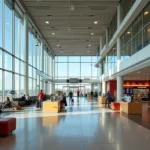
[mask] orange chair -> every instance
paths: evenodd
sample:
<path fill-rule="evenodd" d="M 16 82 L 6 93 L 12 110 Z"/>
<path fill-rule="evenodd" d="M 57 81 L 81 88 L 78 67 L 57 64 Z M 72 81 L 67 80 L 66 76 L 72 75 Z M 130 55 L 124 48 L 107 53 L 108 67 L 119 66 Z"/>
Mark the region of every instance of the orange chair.
<path fill-rule="evenodd" d="M 112 102 L 111 105 L 111 109 L 114 110 L 120 110 L 120 103 L 118 102 Z"/>

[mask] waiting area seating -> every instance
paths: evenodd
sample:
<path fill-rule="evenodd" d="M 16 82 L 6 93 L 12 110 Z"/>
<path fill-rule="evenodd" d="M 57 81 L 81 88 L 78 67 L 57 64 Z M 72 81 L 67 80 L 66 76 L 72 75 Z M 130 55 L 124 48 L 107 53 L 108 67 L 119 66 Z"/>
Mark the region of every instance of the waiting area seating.
<path fill-rule="evenodd" d="M 113 110 L 120 110 L 120 103 L 118 102 L 111 102 L 110 108 Z"/>
<path fill-rule="evenodd" d="M 0 136 L 6 136 L 13 132 L 16 128 L 16 118 L 0 118 Z"/>

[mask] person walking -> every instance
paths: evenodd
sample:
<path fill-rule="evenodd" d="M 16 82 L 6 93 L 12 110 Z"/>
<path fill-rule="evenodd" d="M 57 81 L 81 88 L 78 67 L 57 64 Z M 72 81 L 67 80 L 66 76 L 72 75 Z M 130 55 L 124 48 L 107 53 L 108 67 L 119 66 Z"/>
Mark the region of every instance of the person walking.
<path fill-rule="evenodd" d="M 72 98 L 73 98 L 73 94 L 71 90 L 69 93 L 70 102 L 74 102 Z"/>
<path fill-rule="evenodd" d="M 42 102 L 44 98 L 44 95 L 42 90 L 40 90 L 40 92 L 38 94 L 39 107 L 42 108 Z"/>
<path fill-rule="evenodd" d="M 77 98 L 79 102 L 79 97 L 80 91 L 78 89 L 77 94 Z"/>
<path fill-rule="evenodd" d="M 108 108 L 110 103 L 111 97 L 109 90 L 105 95 L 106 99 L 105 104 L 105 106 L 106 108 L 108 103 Z"/>

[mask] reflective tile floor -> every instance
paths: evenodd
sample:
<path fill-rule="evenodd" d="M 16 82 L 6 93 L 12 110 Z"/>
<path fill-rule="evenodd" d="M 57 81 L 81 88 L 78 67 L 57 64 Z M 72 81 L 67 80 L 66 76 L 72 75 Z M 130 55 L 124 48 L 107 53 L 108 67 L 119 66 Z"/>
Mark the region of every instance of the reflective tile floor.
<path fill-rule="evenodd" d="M 88 101 L 82 97 L 77 103 L 75 98 L 75 104 L 70 104 L 63 112 L 58 114 L 50 113 L 42 113 L 41 111 L 34 108 L 28 108 L 22 112 L 4 113 L 3 112 L 2 117 L 17 117 L 17 129 L 12 133 L 14 134 L 4 138 L 0 136 L 0 150 L 150 150 L 150 130 L 119 114 L 119 112 L 115 112 L 106 108 L 100 105 L 95 101 Z"/>

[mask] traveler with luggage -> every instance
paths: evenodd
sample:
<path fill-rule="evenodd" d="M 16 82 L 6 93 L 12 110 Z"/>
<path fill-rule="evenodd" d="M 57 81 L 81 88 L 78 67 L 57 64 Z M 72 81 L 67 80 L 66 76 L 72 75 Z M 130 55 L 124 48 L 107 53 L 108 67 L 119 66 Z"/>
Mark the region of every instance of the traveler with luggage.
<path fill-rule="evenodd" d="M 43 91 L 41 89 L 40 92 L 38 94 L 38 101 L 37 104 L 38 102 L 37 106 L 38 104 L 40 108 L 42 108 L 42 104 L 44 97 Z"/>
<path fill-rule="evenodd" d="M 111 103 L 111 96 L 109 90 L 105 95 L 106 99 L 105 103 L 105 107 L 108 105 L 109 108 L 109 104 Z"/>

